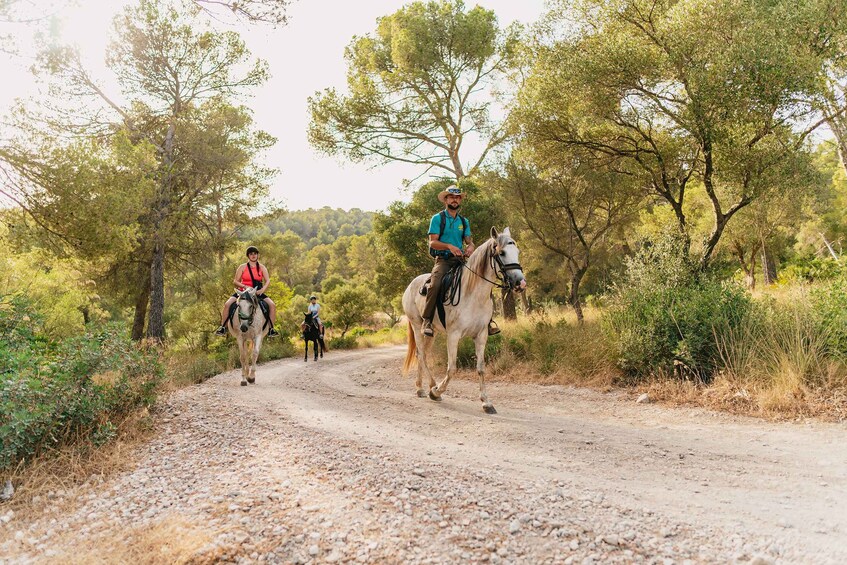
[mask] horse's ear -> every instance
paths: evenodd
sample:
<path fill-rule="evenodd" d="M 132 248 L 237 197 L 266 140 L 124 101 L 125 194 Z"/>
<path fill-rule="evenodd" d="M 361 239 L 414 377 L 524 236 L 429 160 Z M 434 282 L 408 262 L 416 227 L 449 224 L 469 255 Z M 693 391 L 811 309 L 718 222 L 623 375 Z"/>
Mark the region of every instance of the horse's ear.
<path fill-rule="evenodd" d="M 497 239 L 498 235 L 498 233 L 495 227 L 493 226 L 492 226 L 490 234 L 492 239 Z"/>
<path fill-rule="evenodd" d="M 507 236 L 511 236 L 510 232 L 510 228 L 509 227 L 505 227 L 502 233 L 502 234 Z"/>

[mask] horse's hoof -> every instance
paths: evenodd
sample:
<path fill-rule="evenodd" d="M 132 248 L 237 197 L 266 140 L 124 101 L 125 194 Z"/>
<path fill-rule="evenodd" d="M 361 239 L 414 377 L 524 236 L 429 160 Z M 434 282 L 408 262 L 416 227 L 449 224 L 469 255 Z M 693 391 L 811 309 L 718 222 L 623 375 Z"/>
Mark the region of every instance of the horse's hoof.
<path fill-rule="evenodd" d="M 417 397 L 424 398 L 428 395 L 427 394 L 424 390 L 421 389 L 416 391 Z"/>
<path fill-rule="evenodd" d="M 247 386 L 247 381 L 242 380 L 240 384 L 242 386 Z"/>
<path fill-rule="evenodd" d="M 255 377 L 251 378 L 249 378 L 248 377 L 247 382 L 251 384 L 255 384 Z"/>
<path fill-rule="evenodd" d="M 483 411 L 487 414 L 496 414 L 497 412 L 493 405 L 483 405 Z"/>
<path fill-rule="evenodd" d="M 429 398 L 434 401 L 440 401 L 443 399 L 439 396 L 436 396 L 431 389 L 429 392 Z"/>

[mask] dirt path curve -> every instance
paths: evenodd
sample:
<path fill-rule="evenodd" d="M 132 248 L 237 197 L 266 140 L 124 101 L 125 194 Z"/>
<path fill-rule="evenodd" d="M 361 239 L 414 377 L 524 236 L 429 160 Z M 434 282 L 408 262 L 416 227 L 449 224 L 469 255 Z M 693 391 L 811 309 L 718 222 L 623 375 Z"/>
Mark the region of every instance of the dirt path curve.
<path fill-rule="evenodd" d="M 404 347 L 332 353 L 317 363 L 291 359 L 261 365 L 255 386 L 241 387 L 234 371 L 169 396 L 157 417 L 162 432 L 141 451 L 136 469 L 102 482 L 94 481 L 71 493 L 57 493 L 38 520 L 5 519 L 0 507 L 0 562 L 137 561 L 142 554 L 152 562 L 170 562 L 189 554 L 194 561 L 434 563 L 484 561 L 495 563 L 846 563 L 847 559 L 847 430 L 842 424 L 771 424 L 704 411 L 637 404 L 619 395 L 564 388 L 491 383 L 488 391 L 499 413 L 491 417 L 482 413 L 476 380 L 454 380 L 441 403 L 415 397 L 413 383 L 398 374 Z"/>

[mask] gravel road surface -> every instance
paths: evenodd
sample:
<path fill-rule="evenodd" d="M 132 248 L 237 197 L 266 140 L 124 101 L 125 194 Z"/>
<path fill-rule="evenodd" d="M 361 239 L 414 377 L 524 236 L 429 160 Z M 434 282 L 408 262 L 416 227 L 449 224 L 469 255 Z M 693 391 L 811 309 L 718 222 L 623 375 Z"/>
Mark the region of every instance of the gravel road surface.
<path fill-rule="evenodd" d="M 0 507 L 0 563 L 120 562 L 127 559 L 124 549 L 153 531 L 172 531 L 167 544 L 147 552 L 149 562 L 171 562 L 189 555 L 191 562 L 284 563 L 746 563 L 847 563 L 847 426 L 817 423 L 775 424 L 696 409 L 680 409 L 637 403 L 629 396 L 562 387 L 489 383 L 489 394 L 499 414 L 483 414 L 474 373 L 453 380 L 441 403 L 415 397 L 413 379 L 399 375 L 405 346 L 364 350 L 331 352 L 319 362 L 288 359 L 260 365 L 255 386 L 239 387 L 240 370 L 221 374 L 203 384 L 183 389 L 162 400 L 155 416 L 158 433 L 141 448 L 135 469 L 50 495 L 39 518 L 25 520 Z"/>

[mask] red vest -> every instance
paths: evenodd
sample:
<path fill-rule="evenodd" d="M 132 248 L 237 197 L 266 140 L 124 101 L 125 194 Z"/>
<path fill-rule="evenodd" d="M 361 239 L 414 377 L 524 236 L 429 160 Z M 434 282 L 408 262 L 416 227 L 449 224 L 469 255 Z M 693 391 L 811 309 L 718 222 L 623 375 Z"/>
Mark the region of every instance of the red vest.
<path fill-rule="evenodd" d="M 262 272 L 261 267 L 257 262 L 257 268 L 253 269 L 248 261 L 242 273 L 241 280 L 242 284 L 246 287 L 253 287 L 253 278 L 257 282 L 262 281 Z M 251 280 L 251 269 L 253 277 Z"/>

